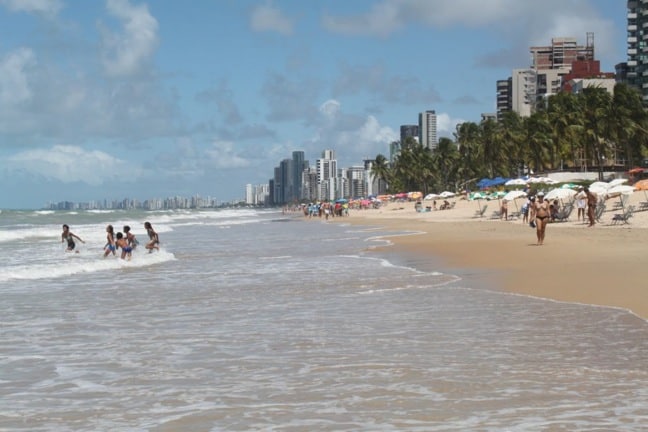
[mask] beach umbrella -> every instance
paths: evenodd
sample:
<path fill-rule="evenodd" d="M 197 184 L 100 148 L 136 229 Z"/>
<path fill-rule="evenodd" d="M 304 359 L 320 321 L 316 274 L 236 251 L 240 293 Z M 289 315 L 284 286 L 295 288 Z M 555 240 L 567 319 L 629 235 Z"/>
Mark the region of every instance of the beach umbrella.
<path fill-rule="evenodd" d="M 610 185 L 610 184 L 606 182 L 596 181 L 592 183 L 591 183 L 589 187 L 591 191 L 592 188 L 598 189 L 602 189 L 605 190 L 609 189 Z"/>
<path fill-rule="evenodd" d="M 609 187 L 612 187 L 625 184 L 626 182 L 627 184 L 628 179 L 618 178 L 620 179 L 614 179 L 609 182 Z"/>
<path fill-rule="evenodd" d="M 450 198 L 455 196 L 456 194 L 452 192 L 448 191 L 445 191 L 440 194 L 440 197 L 445 198 Z"/>
<path fill-rule="evenodd" d="M 648 190 L 648 179 L 644 179 L 637 182 L 632 186 L 634 186 L 636 190 L 641 190 L 645 191 Z"/>
<path fill-rule="evenodd" d="M 608 189 L 606 193 L 607 197 L 607 198 L 611 198 L 622 195 L 627 196 L 631 195 L 634 191 L 636 189 L 632 186 L 624 185 L 618 185 Z M 622 203 L 623 205 L 624 201 L 622 198 Z"/>
<path fill-rule="evenodd" d="M 440 198 L 440 195 L 435 193 L 430 193 L 424 197 L 424 200 L 434 200 Z"/>
<path fill-rule="evenodd" d="M 512 201 L 518 198 L 525 197 L 527 196 L 527 193 L 523 191 L 519 190 L 515 190 L 507 193 L 502 197 L 503 199 L 508 201 Z"/>
<path fill-rule="evenodd" d="M 548 200 L 560 199 L 561 200 L 566 199 L 570 199 L 577 193 L 573 189 L 559 188 L 554 188 L 545 195 L 545 199 Z"/>
<path fill-rule="evenodd" d="M 526 180 L 522 178 L 516 178 L 518 179 L 513 179 L 509 180 L 505 183 L 503 184 L 506 186 L 523 186 L 527 184 L 527 180 Z"/>
<path fill-rule="evenodd" d="M 504 195 L 502 199 L 508 201 L 513 201 L 516 207 L 516 211 L 518 211 L 519 213 L 519 208 L 517 204 L 516 199 L 524 197 L 528 196 L 527 195 L 527 193 L 523 191 L 519 190 L 515 190 L 509 192 Z"/>

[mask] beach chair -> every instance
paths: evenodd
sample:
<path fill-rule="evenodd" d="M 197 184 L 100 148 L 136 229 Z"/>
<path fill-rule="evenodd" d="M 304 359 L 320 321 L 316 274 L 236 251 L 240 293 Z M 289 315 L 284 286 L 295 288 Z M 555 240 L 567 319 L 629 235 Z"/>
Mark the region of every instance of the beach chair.
<path fill-rule="evenodd" d="M 626 208 L 624 212 L 619 214 L 615 214 L 612 219 L 612 223 L 613 225 L 622 224 L 629 224 L 629 220 L 632 216 L 634 212 L 635 208 L 636 207 L 631 205 Z"/>
<path fill-rule="evenodd" d="M 490 218 L 493 219 L 500 219 L 502 215 L 502 212 L 498 210 L 494 210 L 492 213 Z"/>
<path fill-rule="evenodd" d="M 558 211 L 558 213 L 555 218 L 555 221 L 559 222 L 563 222 L 568 221 L 574 207 L 573 204 L 568 204 L 562 208 Z"/>
<path fill-rule="evenodd" d="M 481 209 L 476 211 L 473 217 L 478 218 L 479 218 L 483 217 L 488 207 L 488 205 L 484 205 Z"/>

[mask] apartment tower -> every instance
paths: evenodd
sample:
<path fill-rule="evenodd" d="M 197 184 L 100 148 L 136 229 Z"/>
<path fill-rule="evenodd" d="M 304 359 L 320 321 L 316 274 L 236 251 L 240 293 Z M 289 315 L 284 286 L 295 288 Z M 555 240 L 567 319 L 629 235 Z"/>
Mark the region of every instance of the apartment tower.
<path fill-rule="evenodd" d="M 627 3 L 627 64 L 626 75 L 628 84 L 633 87 L 637 88 L 642 96 L 645 105 L 648 104 L 648 31 L 644 31 L 648 24 L 648 0 L 629 0 Z"/>
<path fill-rule="evenodd" d="M 419 114 L 419 142 L 424 148 L 428 148 L 434 150 L 438 146 L 437 129 L 437 117 L 434 110 L 429 110 Z"/>

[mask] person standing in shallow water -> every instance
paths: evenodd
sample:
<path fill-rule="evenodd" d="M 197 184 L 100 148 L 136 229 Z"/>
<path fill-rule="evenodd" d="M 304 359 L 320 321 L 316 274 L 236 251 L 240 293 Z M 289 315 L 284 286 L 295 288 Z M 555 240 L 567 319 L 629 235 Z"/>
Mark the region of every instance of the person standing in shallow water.
<path fill-rule="evenodd" d="M 139 243 L 136 238 L 135 235 L 130 232 L 131 230 L 130 226 L 126 225 L 123 228 L 123 234 L 128 243 L 128 246 L 133 250 L 136 248 Z"/>
<path fill-rule="evenodd" d="M 69 252 L 74 251 L 76 245 L 74 239 L 78 239 L 81 243 L 85 243 L 81 238 L 71 232 L 68 225 L 64 224 L 62 227 L 63 231 L 61 235 L 61 242 L 67 242 L 67 246 L 66 251 Z M 78 249 L 75 253 L 79 253 Z"/>
<path fill-rule="evenodd" d="M 121 248 L 122 252 L 121 253 L 121 259 L 125 259 L 130 260 L 132 255 L 132 248 L 129 243 L 126 237 L 119 231 L 116 235 L 116 245 Z"/>
<path fill-rule="evenodd" d="M 536 201 L 532 204 L 530 209 L 531 211 L 530 220 L 535 221 L 537 238 L 537 245 L 543 245 L 544 242 L 546 226 L 549 221 L 550 215 L 549 205 L 547 201 L 544 200 L 544 192 L 539 192 L 536 197 Z"/>
<path fill-rule="evenodd" d="M 106 228 L 107 238 L 107 242 L 105 247 L 104 258 L 106 257 L 112 252 L 113 256 L 117 255 L 116 254 L 116 249 L 115 236 L 114 229 L 112 225 L 108 225 Z"/>
<path fill-rule="evenodd" d="M 144 225 L 145 228 L 149 237 L 149 242 L 146 244 L 145 248 L 151 253 L 153 249 L 159 250 L 159 237 L 158 235 L 152 227 L 151 223 L 149 222 L 145 222 Z"/>

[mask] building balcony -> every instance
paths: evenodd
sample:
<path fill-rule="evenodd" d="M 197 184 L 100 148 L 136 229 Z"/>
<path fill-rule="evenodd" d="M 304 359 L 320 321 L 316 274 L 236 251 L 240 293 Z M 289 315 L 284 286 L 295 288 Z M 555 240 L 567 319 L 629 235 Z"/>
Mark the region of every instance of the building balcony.
<path fill-rule="evenodd" d="M 627 18 L 630 19 L 636 19 L 637 17 L 637 13 L 635 12 L 630 12 L 627 14 Z"/>
<path fill-rule="evenodd" d="M 636 30 L 638 29 L 637 25 L 628 25 L 627 27 L 627 31 L 632 32 L 638 31 Z M 647 23 L 644 23 L 644 27 L 645 25 Z"/>
<path fill-rule="evenodd" d="M 637 41 L 638 41 L 636 36 L 630 36 L 627 38 L 627 42 L 630 43 L 637 43 Z"/>
<path fill-rule="evenodd" d="M 635 60 L 628 60 L 627 63 L 628 67 L 633 67 L 637 66 L 637 61 Z"/>
<path fill-rule="evenodd" d="M 630 56 L 632 55 L 636 55 L 638 52 L 638 50 L 634 48 L 627 50 L 627 54 Z"/>

